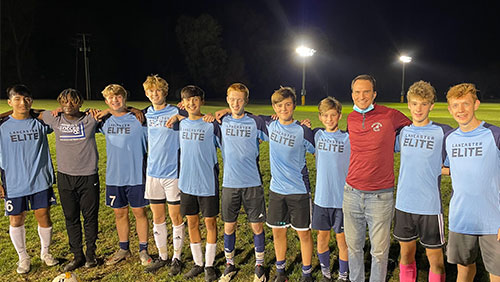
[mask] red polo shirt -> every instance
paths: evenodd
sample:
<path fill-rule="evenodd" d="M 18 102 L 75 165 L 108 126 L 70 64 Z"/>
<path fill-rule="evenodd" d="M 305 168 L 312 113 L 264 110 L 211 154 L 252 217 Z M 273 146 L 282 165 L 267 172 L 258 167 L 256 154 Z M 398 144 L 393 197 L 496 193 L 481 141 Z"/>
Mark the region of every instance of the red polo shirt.
<path fill-rule="evenodd" d="M 349 114 L 347 118 L 347 126 L 351 148 L 350 164 L 346 181 L 352 187 L 360 190 L 369 191 L 373 191 L 390 188 L 394 187 L 394 151 L 395 137 L 401 128 L 412 123 L 406 116 L 397 110 L 375 104 L 374 109 L 364 114 L 354 111 Z"/>

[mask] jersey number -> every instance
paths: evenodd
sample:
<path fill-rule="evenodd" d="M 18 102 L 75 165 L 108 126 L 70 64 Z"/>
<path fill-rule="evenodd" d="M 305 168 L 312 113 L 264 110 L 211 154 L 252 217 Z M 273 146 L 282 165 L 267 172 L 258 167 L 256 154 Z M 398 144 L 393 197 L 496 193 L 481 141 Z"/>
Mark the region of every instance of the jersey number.
<path fill-rule="evenodd" d="M 111 199 L 110 206 L 113 206 L 114 202 L 116 198 L 116 196 L 111 196 L 110 194 L 109 198 Z"/>
<path fill-rule="evenodd" d="M 12 200 L 9 200 L 5 202 L 5 207 L 7 211 L 8 212 L 12 212 L 14 208 L 14 206 L 12 204 Z"/>

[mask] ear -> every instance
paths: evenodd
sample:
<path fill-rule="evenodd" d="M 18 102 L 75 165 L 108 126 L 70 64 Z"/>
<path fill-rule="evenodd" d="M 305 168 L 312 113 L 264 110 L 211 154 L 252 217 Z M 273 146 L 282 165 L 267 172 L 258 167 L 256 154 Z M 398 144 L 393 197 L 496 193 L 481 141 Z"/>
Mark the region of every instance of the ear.
<path fill-rule="evenodd" d="M 475 102 L 474 106 L 474 110 L 477 111 L 479 107 L 480 103 L 481 102 L 477 99 Z"/>
<path fill-rule="evenodd" d="M 430 111 L 432 111 L 435 105 L 434 102 L 430 107 Z"/>
<path fill-rule="evenodd" d="M 10 99 L 7 100 L 9 106 L 11 106 L 12 108 L 12 103 Z"/>
<path fill-rule="evenodd" d="M 374 91 L 374 95 L 373 99 L 375 99 L 377 95 L 377 93 L 378 92 Z"/>

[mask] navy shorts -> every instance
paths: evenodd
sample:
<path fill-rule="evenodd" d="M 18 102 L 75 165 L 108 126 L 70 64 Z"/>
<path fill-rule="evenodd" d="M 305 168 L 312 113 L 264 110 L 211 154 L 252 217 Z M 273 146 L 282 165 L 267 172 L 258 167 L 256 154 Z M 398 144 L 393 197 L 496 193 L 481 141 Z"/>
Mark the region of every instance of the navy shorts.
<path fill-rule="evenodd" d="M 144 198 L 145 189 L 145 185 L 125 186 L 118 186 L 106 185 L 106 205 L 112 208 L 121 208 L 125 207 L 129 205 L 133 208 L 140 208 L 149 205 L 149 201 Z"/>
<path fill-rule="evenodd" d="M 344 231 L 343 216 L 343 212 L 341 208 L 327 208 L 321 207 L 315 204 L 313 205 L 312 222 L 312 229 L 326 231 L 333 229 L 336 233 L 343 233 Z"/>
<path fill-rule="evenodd" d="M 46 208 L 57 203 L 52 186 L 46 190 L 41 191 L 37 193 L 30 195 L 13 198 L 6 197 L 4 200 L 5 208 L 5 215 L 18 215 L 25 211 L 41 209 Z"/>

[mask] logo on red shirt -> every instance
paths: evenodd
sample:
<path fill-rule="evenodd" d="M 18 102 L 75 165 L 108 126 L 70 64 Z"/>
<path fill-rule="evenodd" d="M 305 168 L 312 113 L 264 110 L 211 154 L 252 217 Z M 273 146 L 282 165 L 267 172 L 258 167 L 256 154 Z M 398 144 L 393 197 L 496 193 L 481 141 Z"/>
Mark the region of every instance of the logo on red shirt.
<path fill-rule="evenodd" d="M 376 122 L 372 124 L 371 127 L 373 130 L 373 131 L 377 132 L 381 130 L 382 124 L 380 122 Z"/>

